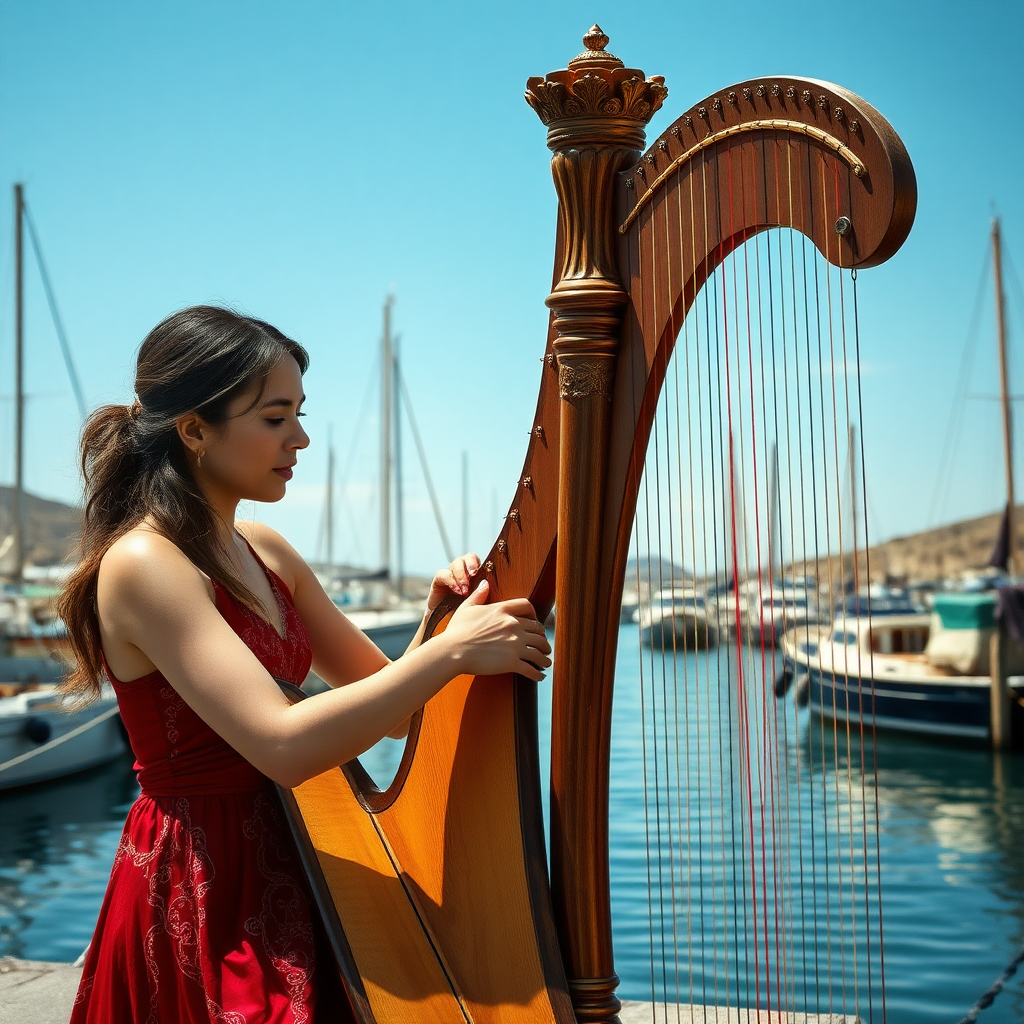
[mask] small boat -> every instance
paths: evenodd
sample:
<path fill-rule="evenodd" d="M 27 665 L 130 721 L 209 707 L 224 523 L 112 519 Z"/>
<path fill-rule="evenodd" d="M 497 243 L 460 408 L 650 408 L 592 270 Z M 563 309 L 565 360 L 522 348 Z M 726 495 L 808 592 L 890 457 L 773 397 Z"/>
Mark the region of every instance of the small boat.
<path fill-rule="evenodd" d="M 933 613 L 886 607 L 878 615 L 862 606 L 859 616 L 840 611 L 830 629 L 799 628 L 786 632 L 781 643 L 786 665 L 776 692 L 782 694 L 793 681 L 798 701 L 825 718 L 882 729 L 982 741 L 989 737 L 991 689 L 989 670 L 989 640 L 995 629 L 995 596 L 991 594 L 936 594 Z M 1024 655 L 1024 651 L 1014 648 L 1009 685 L 1012 695 L 1024 695 L 1024 674 Z M 1014 700 L 1012 713 L 1024 723 L 1024 709 Z"/>
<path fill-rule="evenodd" d="M 120 725 L 116 695 L 108 683 L 104 685 L 99 698 L 86 706 L 68 709 L 56 684 L 52 683 L 0 683 L 0 791 L 63 777 L 113 760 L 124 755 L 127 748 Z"/>
<path fill-rule="evenodd" d="M 694 650 L 716 645 L 717 641 L 717 629 L 709 620 L 706 602 L 703 594 L 692 588 L 672 588 L 656 591 L 649 600 L 639 605 L 635 616 L 640 628 L 640 641 L 644 645 L 665 650 Z"/>
<path fill-rule="evenodd" d="M 759 598 L 755 595 L 748 600 L 743 618 L 743 638 L 747 644 L 764 644 L 775 648 L 783 634 L 789 630 L 820 624 L 818 608 L 814 597 L 806 587 L 776 581 L 769 585 L 761 594 Z"/>

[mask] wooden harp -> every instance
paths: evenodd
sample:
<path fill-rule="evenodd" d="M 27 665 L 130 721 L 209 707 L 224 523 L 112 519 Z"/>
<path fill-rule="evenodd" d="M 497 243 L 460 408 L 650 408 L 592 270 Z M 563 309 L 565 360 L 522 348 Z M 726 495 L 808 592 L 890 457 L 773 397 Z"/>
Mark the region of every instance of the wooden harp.
<path fill-rule="evenodd" d="M 535 686 L 521 679 L 456 679 L 416 715 L 395 781 L 381 793 L 356 760 L 285 793 L 285 804 L 330 936 L 355 1017 L 361 1023 L 614 1021 L 620 1008 L 612 947 L 608 841 L 609 753 L 620 605 L 648 443 L 673 349 L 701 289 L 747 241 L 776 228 L 800 232 L 832 268 L 850 271 L 879 264 L 895 253 L 910 231 L 916 204 L 915 178 L 907 153 L 889 124 L 867 103 L 835 85 L 779 76 L 737 84 L 694 105 L 645 151 L 645 125 L 667 95 L 663 80 L 626 67 L 606 50 L 607 39 L 596 26 L 584 39 L 587 49 L 564 69 L 528 82 L 526 97 L 546 126 L 559 205 L 551 318 L 538 401 L 525 463 L 503 529 L 484 563 L 496 597 L 529 596 L 541 618 L 557 605 L 551 743 L 550 882 L 543 830 Z M 456 604 L 452 599 L 432 617 L 430 632 L 443 629 Z"/>

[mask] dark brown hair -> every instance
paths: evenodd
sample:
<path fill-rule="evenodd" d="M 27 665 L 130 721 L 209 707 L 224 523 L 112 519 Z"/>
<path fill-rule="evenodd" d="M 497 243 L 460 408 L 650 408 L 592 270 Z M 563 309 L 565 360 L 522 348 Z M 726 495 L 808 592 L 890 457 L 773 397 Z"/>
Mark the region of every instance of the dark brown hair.
<path fill-rule="evenodd" d="M 169 539 L 204 573 L 223 584 L 231 594 L 255 611 L 263 611 L 261 603 L 233 569 L 216 530 L 216 515 L 195 481 L 175 424 L 178 417 L 193 410 L 214 427 L 226 421 L 231 401 L 257 388 L 251 409 L 262 396 L 269 373 L 287 356 L 294 358 L 303 373 L 309 365 L 306 350 L 268 323 L 219 307 L 195 306 L 176 312 L 157 325 L 144 340 L 138 353 L 135 382 L 136 400 L 133 404 L 100 406 L 87 420 L 81 439 L 81 464 L 86 488 L 80 559 L 58 598 L 58 611 L 66 625 L 78 666 L 64 679 L 64 690 L 85 697 L 98 694 L 103 671 L 96 605 L 97 578 L 101 559 L 112 544 L 148 516 L 158 532 Z"/>

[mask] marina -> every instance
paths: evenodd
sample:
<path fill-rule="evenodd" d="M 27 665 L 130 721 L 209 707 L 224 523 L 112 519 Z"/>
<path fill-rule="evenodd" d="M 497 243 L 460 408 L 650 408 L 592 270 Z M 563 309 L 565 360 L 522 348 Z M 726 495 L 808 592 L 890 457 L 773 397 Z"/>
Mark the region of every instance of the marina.
<path fill-rule="evenodd" d="M 889 1019 L 907 1024 L 958 1021 L 1024 938 L 1024 878 L 1018 853 L 1024 842 L 1024 765 L 1020 758 L 910 737 L 880 736 L 877 741 L 886 979 Z M 137 790 L 128 758 L 71 779 L 0 796 L 0 955 L 32 960 L 72 963 L 88 943 L 124 817 Z M 623 999 L 643 1002 L 676 1000 L 676 964 L 670 954 L 665 971 L 660 950 L 654 958 L 658 971 L 652 979 L 642 758 L 641 696 L 637 669 L 626 662 L 619 667 L 610 813 L 611 868 L 616 896 L 615 945 Z M 819 765 L 824 742 L 826 774 L 816 785 L 859 786 L 863 766 L 856 742 L 848 764 L 844 728 L 836 733 L 804 709 L 797 709 L 791 695 L 781 711 L 796 722 L 790 750 L 804 749 L 813 732 Z M 988 1014 L 993 1024 L 1011 1024 L 1024 1016 L 1024 979 L 1017 977 Z M 363 759 L 369 772 L 383 786 L 395 772 L 403 744 L 387 739 Z M 702 1002 L 703 986 L 697 964 L 679 962 L 680 1003 Z M 550 698 L 547 684 L 541 694 L 541 734 L 545 736 Z M 697 926 L 696 902 L 690 901 L 689 918 L 680 910 L 679 929 Z M 621 627 L 620 645 L 637 644 L 637 625 Z M 710 821 L 721 812 L 713 793 L 700 810 Z M 688 655 L 691 686 L 705 654 Z M 714 964 L 714 941 L 707 935 L 707 965 Z M 707 727 L 692 718 L 692 742 Z M 822 863 L 819 885 L 839 884 L 834 874 L 826 880 Z M 846 985 L 853 985 L 853 963 L 847 962 Z M 848 919 L 831 927 L 851 927 Z M 811 942 L 810 934 L 794 941 Z"/>

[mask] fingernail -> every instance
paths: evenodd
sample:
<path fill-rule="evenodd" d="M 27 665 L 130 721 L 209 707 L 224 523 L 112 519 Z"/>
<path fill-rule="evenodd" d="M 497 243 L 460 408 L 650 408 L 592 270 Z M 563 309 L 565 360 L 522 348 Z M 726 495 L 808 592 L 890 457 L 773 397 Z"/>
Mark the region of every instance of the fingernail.
<path fill-rule="evenodd" d="M 474 568 L 469 568 L 469 572 L 471 576 L 475 576 L 476 575 L 478 571 L 478 567 Z"/>

